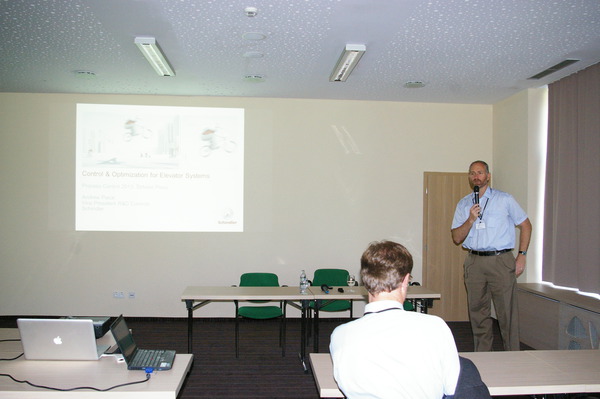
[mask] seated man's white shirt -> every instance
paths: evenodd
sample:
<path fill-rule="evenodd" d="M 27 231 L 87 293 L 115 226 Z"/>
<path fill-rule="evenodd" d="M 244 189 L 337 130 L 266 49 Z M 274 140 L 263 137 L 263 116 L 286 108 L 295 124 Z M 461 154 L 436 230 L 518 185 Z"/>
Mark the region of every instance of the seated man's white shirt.
<path fill-rule="evenodd" d="M 365 313 L 373 312 L 353 321 L 337 327 L 331 335 L 330 351 L 334 367 L 334 376 L 340 388 L 348 398 L 388 398 L 441 399 L 444 394 L 450 395 L 454 394 L 460 370 L 460 364 L 455 342 L 452 334 L 446 323 L 440 317 L 404 310 L 398 301 L 375 301 L 366 305 Z"/>

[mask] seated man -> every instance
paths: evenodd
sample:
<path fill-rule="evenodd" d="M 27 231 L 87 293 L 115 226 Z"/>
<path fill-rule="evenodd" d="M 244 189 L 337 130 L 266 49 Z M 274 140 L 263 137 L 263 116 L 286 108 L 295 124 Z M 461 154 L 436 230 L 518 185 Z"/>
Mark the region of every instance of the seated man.
<path fill-rule="evenodd" d="M 444 321 L 436 316 L 403 310 L 413 264 L 412 256 L 404 246 L 390 241 L 372 243 L 362 255 L 360 276 L 369 295 L 364 317 L 337 327 L 332 334 L 330 348 L 334 369 L 334 376 L 340 388 L 348 398 L 400 398 L 437 399 L 456 394 L 461 365 L 452 333 Z M 481 381 L 475 367 L 471 364 L 467 384 L 483 387 L 483 396 L 473 396 L 469 389 L 460 389 L 461 397 L 489 397 L 489 393 Z"/>

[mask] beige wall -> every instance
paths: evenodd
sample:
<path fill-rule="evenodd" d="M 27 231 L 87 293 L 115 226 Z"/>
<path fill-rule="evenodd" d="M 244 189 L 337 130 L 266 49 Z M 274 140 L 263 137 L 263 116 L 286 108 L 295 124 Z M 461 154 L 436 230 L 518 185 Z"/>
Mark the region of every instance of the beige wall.
<path fill-rule="evenodd" d="M 404 243 L 415 254 L 415 279 L 422 280 L 422 184 L 424 171 L 463 172 L 473 158 L 494 159 L 496 165 L 502 165 L 503 151 L 492 151 L 492 144 L 508 147 L 493 131 L 493 125 L 504 123 L 493 118 L 494 106 L 476 105 L 203 97 L 30 94 L 0 94 L 0 174 L 2 185 L 0 215 L 0 315 L 71 315 L 186 316 L 179 295 L 186 285 L 234 285 L 245 271 L 270 271 L 278 273 L 282 284 L 295 285 L 301 268 L 310 275 L 318 267 L 342 267 L 358 272 L 360 255 L 370 241 L 387 238 Z M 74 232 L 75 108 L 77 102 L 193 106 L 243 107 L 246 113 L 245 184 L 245 233 L 194 233 Z M 232 303 L 206 305 L 198 316 L 233 316 Z M 136 292 L 136 299 L 112 299 L 112 291 Z M 514 112 L 509 104 L 506 113 Z M 526 148 L 521 155 L 528 157 Z"/>

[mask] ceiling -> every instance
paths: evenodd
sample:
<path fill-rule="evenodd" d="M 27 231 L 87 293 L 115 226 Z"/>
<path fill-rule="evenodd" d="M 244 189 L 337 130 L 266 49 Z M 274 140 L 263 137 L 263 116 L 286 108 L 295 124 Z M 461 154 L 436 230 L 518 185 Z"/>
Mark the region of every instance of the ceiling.
<path fill-rule="evenodd" d="M 492 104 L 524 89 L 542 86 L 600 61 L 600 0 L 140 0 L 0 0 L 0 92 L 103 93 L 333 99 Z M 157 75 L 134 44 L 135 36 L 154 36 L 177 74 L 173 77 L 162 77 Z M 332 69 L 346 44 L 365 44 L 366 52 L 346 82 L 328 82 Z M 527 80 L 532 76 L 571 57 L 581 61 L 539 80 Z M 407 81 L 421 81 L 427 85 L 422 88 L 404 88 Z M 244 33 L 262 33 L 264 40 L 246 40 Z M 248 17 L 244 9 L 249 6 L 257 8 L 257 16 Z M 262 75 L 262 82 L 245 79 L 246 75 Z M 244 57 L 249 52 L 260 57 Z"/>

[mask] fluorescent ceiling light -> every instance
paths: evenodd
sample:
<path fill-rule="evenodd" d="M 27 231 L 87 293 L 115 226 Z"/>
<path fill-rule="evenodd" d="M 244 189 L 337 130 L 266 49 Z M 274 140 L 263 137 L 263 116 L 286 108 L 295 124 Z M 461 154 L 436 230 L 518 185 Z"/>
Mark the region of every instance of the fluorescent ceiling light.
<path fill-rule="evenodd" d="M 358 44 L 347 44 L 338 61 L 330 77 L 330 82 L 339 82 L 337 81 L 345 82 L 359 61 L 366 50 L 366 46 Z"/>
<path fill-rule="evenodd" d="M 154 37 L 136 37 L 134 42 L 157 73 L 159 76 L 175 76 L 175 73 L 162 53 Z"/>

